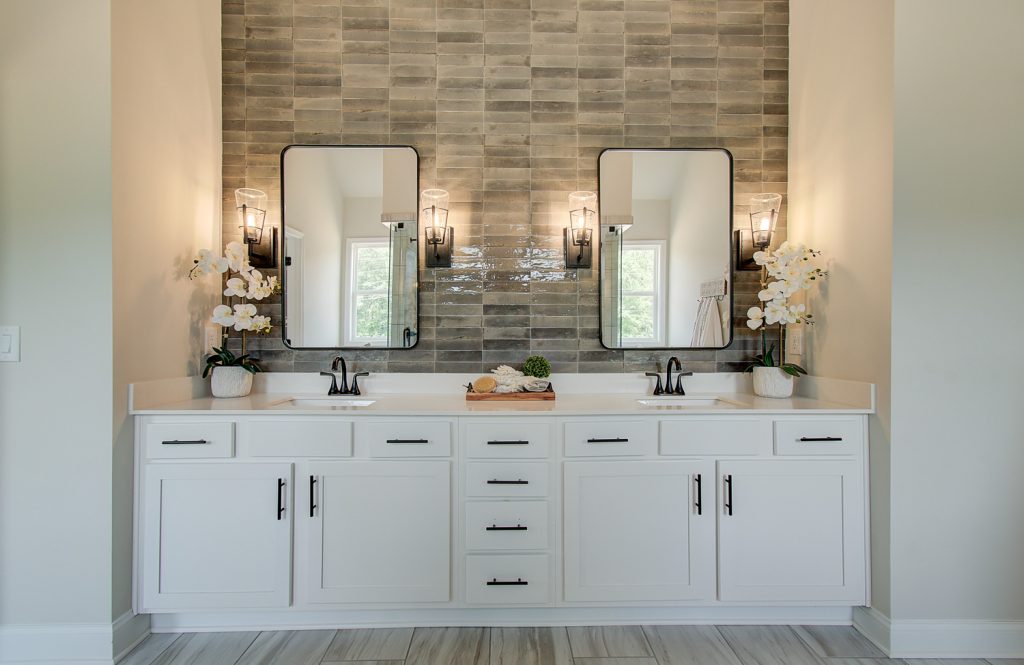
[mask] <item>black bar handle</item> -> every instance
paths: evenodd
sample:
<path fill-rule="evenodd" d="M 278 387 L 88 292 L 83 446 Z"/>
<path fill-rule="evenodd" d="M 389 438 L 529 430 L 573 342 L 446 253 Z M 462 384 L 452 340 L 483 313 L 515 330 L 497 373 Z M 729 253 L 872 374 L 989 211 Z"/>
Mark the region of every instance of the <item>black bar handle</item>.
<path fill-rule="evenodd" d="M 513 480 L 506 480 L 493 479 L 485 481 L 487 485 L 528 485 L 530 481 L 521 479 Z"/>
<path fill-rule="evenodd" d="M 314 475 L 310 475 L 309 494 L 309 502 L 310 506 L 309 511 L 309 517 L 314 517 L 316 508 L 318 507 L 315 502 L 315 487 L 317 480 Z"/>
<path fill-rule="evenodd" d="M 521 577 L 514 581 L 500 581 L 496 578 L 492 578 L 492 580 L 486 582 L 486 586 L 524 586 L 528 585 L 528 581 L 524 580 Z"/>
<path fill-rule="evenodd" d="M 590 438 L 586 441 L 589 443 L 628 443 L 629 439 L 627 438 Z"/>
<path fill-rule="evenodd" d="M 429 440 L 425 439 L 389 439 L 385 441 L 389 444 L 425 444 L 429 443 Z"/>
<path fill-rule="evenodd" d="M 283 490 L 285 486 L 285 480 L 281 478 L 278 478 L 277 497 L 277 520 L 282 520 L 282 517 L 285 510 L 284 503 L 284 495 Z"/>
<path fill-rule="evenodd" d="M 202 438 L 197 440 L 168 440 L 162 441 L 162 445 L 197 445 L 208 444 L 211 442 Z"/>
<path fill-rule="evenodd" d="M 727 515 L 732 516 L 733 514 L 733 481 L 731 473 L 724 476 L 724 481 L 726 492 L 726 497 L 724 503 L 725 510 Z"/>
<path fill-rule="evenodd" d="M 696 514 L 699 516 L 702 515 L 702 474 L 697 473 L 695 477 L 696 492 L 695 503 Z"/>
<path fill-rule="evenodd" d="M 526 440 L 495 440 L 491 441 L 487 441 L 487 445 L 528 445 L 530 441 Z"/>
<path fill-rule="evenodd" d="M 835 437 L 828 436 L 824 437 L 801 437 L 798 441 L 805 442 L 839 442 L 843 441 L 843 437 Z"/>
<path fill-rule="evenodd" d="M 518 524 L 515 526 L 498 526 L 493 524 L 490 526 L 485 527 L 485 531 L 527 531 L 529 527 Z"/>

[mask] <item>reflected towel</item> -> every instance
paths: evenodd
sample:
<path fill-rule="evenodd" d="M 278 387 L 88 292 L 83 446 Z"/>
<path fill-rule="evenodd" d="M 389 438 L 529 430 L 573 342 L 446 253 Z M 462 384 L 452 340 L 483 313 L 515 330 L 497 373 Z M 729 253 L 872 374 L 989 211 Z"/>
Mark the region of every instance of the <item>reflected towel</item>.
<path fill-rule="evenodd" d="M 711 297 L 707 297 L 700 300 L 691 342 L 691 346 L 698 347 L 720 347 L 724 345 L 723 324 L 718 299 Z"/>

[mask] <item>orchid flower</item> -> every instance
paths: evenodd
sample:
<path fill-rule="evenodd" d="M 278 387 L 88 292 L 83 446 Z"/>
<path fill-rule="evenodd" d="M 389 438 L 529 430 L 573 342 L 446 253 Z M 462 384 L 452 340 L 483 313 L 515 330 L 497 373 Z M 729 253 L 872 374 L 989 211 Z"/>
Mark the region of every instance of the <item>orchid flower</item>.
<path fill-rule="evenodd" d="M 222 326 L 227 327 L 235 325 L 235 319 L 231 308 L 227 305 L 218 305 L 213 311 L 211 322 Z"/>
<path fill-rule="evenodd" d="M 764 323 L 764 312 L 758 307 L 751 307 L 747 312 L 747 326 L 752 330 L 758 330 Z"/>
<path fill-rule="evenodd" d="M 227 288 L 223 292 L 225 296 L 246 297 L 248 290 L 248 285 L 245 280 L 237 277 L 228 279 L 226 284 Z"/>
<path fill-rule="evenodd" d="M 253 321 L 253 317 L 257 316 L 257 310 L 254 304 L 240 304 L 234 306 L 234 329 L 237 331 L 247 331 L 251 329 Z"/>

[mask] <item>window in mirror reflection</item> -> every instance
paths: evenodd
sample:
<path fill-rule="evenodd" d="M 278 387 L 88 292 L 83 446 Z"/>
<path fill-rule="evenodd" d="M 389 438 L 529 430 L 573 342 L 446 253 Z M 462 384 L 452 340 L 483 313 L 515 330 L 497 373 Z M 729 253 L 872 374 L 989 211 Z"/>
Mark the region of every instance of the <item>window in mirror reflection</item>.
<path fill-rule="evenodd" d="M 350 266 L 348 308 L 346 345 L 360 346 L 364 345 L 381 346 L 387 342 L 389 280 L 391 269 L 389 255 L 389 241 L 385 239 L 349 240 L 348 262 Z"/>
<path fill-rule="evenodd" d="M 622 340 L 627 345 L 650 345 L 659 346 L 664 344 L 664 313 L 665 303 L 663 262 L 664 242 L 636 242 L 624 241 L 622 249 L 621 268 L 622 272 L 621 295 Z"/>

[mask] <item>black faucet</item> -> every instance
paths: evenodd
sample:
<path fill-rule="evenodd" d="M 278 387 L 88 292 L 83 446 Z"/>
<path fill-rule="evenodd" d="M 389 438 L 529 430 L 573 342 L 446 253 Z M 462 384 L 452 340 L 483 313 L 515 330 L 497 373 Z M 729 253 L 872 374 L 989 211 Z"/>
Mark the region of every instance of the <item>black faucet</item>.
<path fill-rule="evenodd" d="M 329 396 L 342 395 L 360 395 L 361 392 L 358 386 L 358 378 L 362 376 L 368 376 L 370 372 L 359 372 L 354 374 L 351 390 L 348 385 L 347 374 L 347 367 L 344 359 L 340 356 L 336 356 L 332 362 L 332 372 L 320 371 L 321 376 L 330 376 L 332 380 L 328 393 Z M 337 374 L 340 370 L 341 376 L 341 383 L 339 388 L 337 378 Z"/>
<path fill-rule="evenodd" d="M 661 396 L 664 392 L 662 385 L 662 382 L 660 374 L 656 372 L 646 372 L 645 375 L 649 377 L 653 377 L 656 378 L 657 382 L 652 394 L 655 396 Z"/>
<path fill-rule="evenodd" d="M 672 394 L 685 395 L 685 391 L 682 382 L 682 377 L 687 376 L 692 376 L 694 372 L 683 372 L 681 364 L 678 358 L 674 356 L 669 359 L 667 365 L 666 382 L 664 392 L 666 394 Z M 679 372 L 674 388 L 672 381 L 672 370 L 673 362 Z"/>

